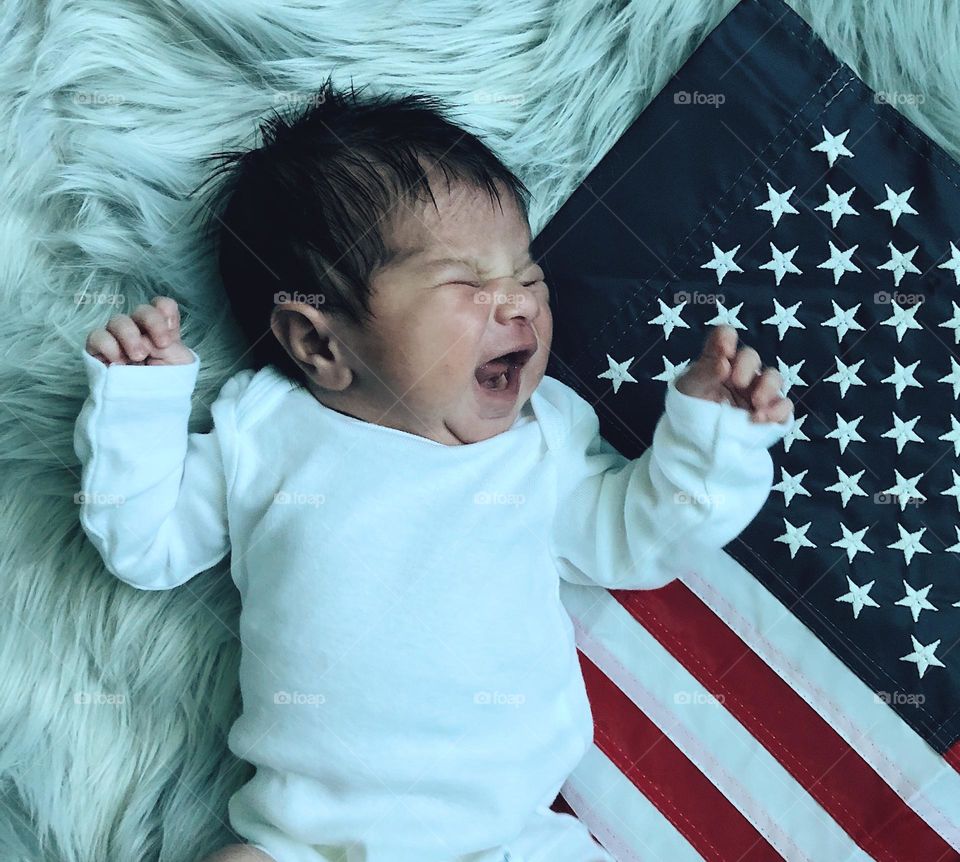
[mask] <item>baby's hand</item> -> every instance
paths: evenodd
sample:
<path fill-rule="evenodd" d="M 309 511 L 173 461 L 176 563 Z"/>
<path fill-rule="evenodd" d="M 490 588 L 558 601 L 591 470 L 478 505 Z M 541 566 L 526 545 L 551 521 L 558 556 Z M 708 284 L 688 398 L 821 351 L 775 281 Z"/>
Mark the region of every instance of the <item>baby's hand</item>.
<path fill-rule="evenodd" d="M 110 319 L 105 328 L 94 329 L 87 337 L 85 348 L 88 353 L 106 364 L 161 366 L 168 365 L 191 364 L 195 359 L 180 339 L 180 321 L 177 303 L 169 297 L 158 296 L 153 298 L 150 304 L 141 304 L 129 315 L 117 315 Z"/>
<path fill-rule="evenodd" d="M 780 396 L 782 377 L 776 369 L 763 367 L 757 350 L 747 347 L 737 348 L 738 335 L 733 327 L 723 325 L 712 328 L 706 339 L 701 356 L 676 380 L 676 388 L 685 394 L 722 403 L 729 403 L 749 411 L 751 422 L 784 422 L 791 414 L 794 405 L 791 400 Z"/>

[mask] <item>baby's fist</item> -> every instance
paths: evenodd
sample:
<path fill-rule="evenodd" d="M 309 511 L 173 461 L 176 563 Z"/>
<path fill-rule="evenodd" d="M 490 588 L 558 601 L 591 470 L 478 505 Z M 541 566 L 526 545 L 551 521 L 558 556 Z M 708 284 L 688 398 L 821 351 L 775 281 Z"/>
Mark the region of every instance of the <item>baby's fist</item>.
<path fill-rule="evenodd" d="M 168 297 L 159 296 L 153 298 L 150 304 L 141 304 L 129 315 L 117 315 L 110 319 L 105 328 L 96 329 L 88 335 L 85 347 L 87 352 L 105 364 L 136 365 L 152 366 L 190 364 L 195 360 L 190 351 L 181 341 L 179 309 L 176 302 Z"/>
<path fill-rule="evenodd" d="M 747 410 L 753 422 L 784 422 L 791 414 L 794 406 L 790 399 L 781 397 L 782 376 L 775 368 L 763 367 L 758 352 L 748 346 L 737 349 L 738 335 L 733 327 L 722 325 L 711 329 L 705 341 L 701 355 L 676 381 L 676 389 L 685 394 L 721 403 L 728 403 Z"/>

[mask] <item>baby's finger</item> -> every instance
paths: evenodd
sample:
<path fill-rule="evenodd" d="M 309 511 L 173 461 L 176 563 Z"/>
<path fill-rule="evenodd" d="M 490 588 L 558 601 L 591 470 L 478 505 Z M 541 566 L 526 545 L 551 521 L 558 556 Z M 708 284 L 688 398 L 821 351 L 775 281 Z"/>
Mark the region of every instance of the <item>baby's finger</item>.
<path fill-rule="evenodd" d="M 755 379 L 750 388 L 749 397 L 751 405 L 755 408 L 760 409 L 772 405 L 782 397 L 780 393 L 783 385 L 782 377 L 779 371 L 771 367 L 767 367 Z"/>
<path fill-rule="evenodd" d="M 763 408 L 754 411 L 749 415 L 752 422 L 771 422 L 778 423 L 783 422 L 790 417 L 794 410 L 794 406 L 792 400 L 788 398 L 779 398 L 776 402 Z"/>
<path fill-rule="evenodd" d="M 173 341 L 172 331 L 168 325 L 167 319 L 162 311 L 153 305 L 141 304 L 134 310 L 130 316 L 140 327 L 141 331 L 149 335 L 156 347 L 161 349 L 170 345 Z"/>
<path fill-rule="evenodd" d="M 177 333 L 180 326 L 180 317 L 178 304 L 171 298 L 164 296 L 157 296 L 150 301 L 163 315 L 167 319 L 171 320 L 173 324 L 169 326 L 169 330 L 173 333 Z"/>
<path fill-rule="evenodd" d="M 738 338 L 736 330 L 732 327 L 727 325 L 719 325 L 711 328 L 705 341 L 701 355 L 722 357 L 728 360 L 732 360 L 735 354 Z"/>
<path fill-rule="evenodd" d="M 101 328 L 92 331 L 86 339 L 85 350 L 96 358 L 106 360 L 106 364 L 126 364 L 126 357 L 115 337 L 105 329 Z"/>
<path fill-rule="evenodd" d="M 106 327 L 107 331 L 115 337 L 127 357 L 134 361 L 142 361 L 148 354 L 148 345 L 144 336 L 137 325 L 128 315 L 117 315 L 110 319 Z"/>
<path fill-rule="evenodd" d="M 734 358 L 731 373 L 731 383 L 737 390 L 744 390 L 751 386 L 763 366 L 759 354 L 755 349 L 748 347 L 741 347 Z"/>
<path fill-rule="evenodd" d="M 737 336 L 735 330 L 728 326 L 713 327 L 706 338 L 700 355 L 678 379 L 676 385 L 680 391 L 697 397 L 708 397 L 715 400 L 718 393 L 727 382 L 730 371 L 730 358 L 734 355 Z"/>

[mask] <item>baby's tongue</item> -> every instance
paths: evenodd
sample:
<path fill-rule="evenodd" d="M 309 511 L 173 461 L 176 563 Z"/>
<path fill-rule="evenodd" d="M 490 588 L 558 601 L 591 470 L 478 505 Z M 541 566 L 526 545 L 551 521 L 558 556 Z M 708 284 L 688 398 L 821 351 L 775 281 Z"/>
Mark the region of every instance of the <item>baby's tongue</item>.
<path fill-rule="evenodd" d="M 482 385 L 488 381 L 500 377 L 500 375 L 509 372 L 509 363 L 503 358 L 492 360 L 480 366 L 475 373 L 477 381 Z"/>

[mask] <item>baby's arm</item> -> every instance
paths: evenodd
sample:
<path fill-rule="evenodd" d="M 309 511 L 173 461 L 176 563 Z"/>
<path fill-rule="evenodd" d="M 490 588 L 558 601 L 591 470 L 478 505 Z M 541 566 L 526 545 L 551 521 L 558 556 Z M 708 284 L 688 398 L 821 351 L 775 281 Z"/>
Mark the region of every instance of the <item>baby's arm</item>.
<path fill-rule="evenodd" d="M 82 355 L 91 389 L 75 425 L 74 448 L 82 466 L 79 519 L 84 530 L 101 555 L 109 572 L 138 589 L 157 590 L 178 586 L 222 559 L 229 550 L 226 504 L 226 484 L 218 426 L 208 434 L 188 433 L 192 394 L 200 366 L 199 356 L 179 342 L 179 320 L 168 338 L 166 352 L 150 348 L 145 362 L 164 361 L 157 356 L 175 356 L 176 362 L 149 365 L 126 361 L 137 354 L 134 346 L 117 355 L 117 345 L 135 336 L 119 336 L 111 344 L 99 329 L 103 341 L 91 343 L 92 335 Z M 239 384 L 237 376 L 226 383 L 212 409 L 215 421 L 233 419 L 226 409 Z M 108 367 L 92 354 L 114 359 Z M 149 332 L 145 326 L 140 342 L 147 345 Z"/>
<path fill-rule="evenodd" d="M 573 583 L 614 588 L 654 588 L 670 581 L 678 574 L 669 564 L 688 545 L 719 549 L 734 539 L 756 516 L 770 493 L 774 465 L 767 449 L 791 429 L 792 412 L 782 421 L 752 421 L 749 410 L 736 405 L 742 393 L 734 390 L 729 402 L 696 397 L 678 390 L 676 380 L 668 383 L 664 412 L 655 428 L 652 445 L 638 458 L 629 462 L 600 436 L 597 414 L 583 398 L 574 397 L 565 463 L 560 464 L 556 518 L 551 539 L 562 578 Z M 788 411 L 771 403 L 760 405 L 772 419 Z"/>

